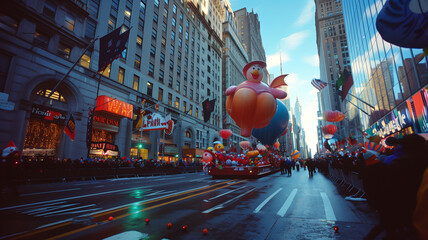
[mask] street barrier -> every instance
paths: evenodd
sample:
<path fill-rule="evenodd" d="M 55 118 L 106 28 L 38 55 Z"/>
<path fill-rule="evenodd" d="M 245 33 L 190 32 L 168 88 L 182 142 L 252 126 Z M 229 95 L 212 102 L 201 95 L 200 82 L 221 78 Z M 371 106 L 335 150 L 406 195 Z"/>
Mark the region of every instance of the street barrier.
<path fill-rule="evenodd" d="M 344 190 L 346 195 L 349 195 L 345 199 L 353 201 L 361 201 L 366 199 L 362 198 L 366 195 L 365 194 L 362 180 L 357 172 L 349 171 L 348 174 L 345 174 L 342 169 L 337 168 L 333 168 L 329 165 L 329 173 L 328 177 L 340 187 Z"/>

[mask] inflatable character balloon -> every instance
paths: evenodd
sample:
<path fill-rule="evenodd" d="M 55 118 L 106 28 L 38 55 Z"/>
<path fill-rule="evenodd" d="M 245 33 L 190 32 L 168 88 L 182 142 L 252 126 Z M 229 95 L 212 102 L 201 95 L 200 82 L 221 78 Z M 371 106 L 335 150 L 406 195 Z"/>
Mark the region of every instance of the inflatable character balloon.
<path fill-rule="evenodd" d="M 228 113 L 231 117 L 241 129 L 241 136 L 250 138 L 253 128 L 262 128 L 267 126 L 276 112 L 277 106 L 276 98 L 283 99 L 287 96 L 287 93 L 278 88 L 282 86 L 286 86 L 284 79 L 286 75 L 282 75 L 274 79 L 269 86 L 262 82 L 263 76 L 263 70 L 266 66 L 266 63 L 262 61 L 254 61 L 249 63 L 244 67 L 243 72 L 247 79 L 246 81 L 237 86 L 232 86 L 227 89 L 225 93 L 227 97 L 226 104 L 226 108 Z"/>

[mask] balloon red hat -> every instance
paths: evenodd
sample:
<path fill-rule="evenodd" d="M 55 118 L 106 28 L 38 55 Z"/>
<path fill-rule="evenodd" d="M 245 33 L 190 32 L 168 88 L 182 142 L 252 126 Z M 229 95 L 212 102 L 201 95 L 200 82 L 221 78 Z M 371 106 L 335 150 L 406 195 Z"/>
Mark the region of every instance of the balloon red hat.
<path fill-rule="evenodd" d="M 262 68 L 266 68 L 266 66 L 267 66 L 265 62 L 261 61 L 254 61 L 249 63 L 243 68 L 243 72 L 246 77 L 246 73 L 248 69 L 252 66 L 256 64 L 259 64 Z"/>

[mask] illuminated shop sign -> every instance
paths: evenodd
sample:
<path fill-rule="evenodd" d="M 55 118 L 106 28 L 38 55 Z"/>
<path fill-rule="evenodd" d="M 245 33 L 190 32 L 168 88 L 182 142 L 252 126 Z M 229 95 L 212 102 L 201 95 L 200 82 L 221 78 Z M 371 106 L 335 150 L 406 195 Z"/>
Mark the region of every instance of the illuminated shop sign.
<path fill-rule="evenodd" d="M 100 96 L 98 96 L 97 99 L 96 106 L 97 106 L 95 111 L 101 111 L 120 116 L 125 117 L 132 119 L 133 110 L 133 106 L 132 105 L 118 100 L 104 95 Z"/>
<path fill-rule="evenodd" d="M 94 121 L 106 124 L 113 125 L 118 127 L 119 126 L 119 122 L 120 121 L 107 118 L 98 116 L 94 116 Z"/>
<path fill-rule="evenodd" d="M 144 117 L 143 130 L 143 131 L 164 130 L 165 130 L 165 133 L 170 134 L 171 134 L 174 126 L 174 123 L 172 119 L 171 121 L 171 116 L 169 115 L 164 118 L 160 114 L 156 113 L 152 113 Z"/>
<path fill-rule="evenodd" d="M 118 146 L 107 142 L 91 142 L 91 148 L 92 150 L 99 149 L 103 150 L 105 152 L 109 150 L 112 151 L 118 151 Z"/>
<path fill-rule="evenodd" d="M 401 130 L 410 126 L 415 126 L 418 133 L 424 133 L 428 132 L 428 99 L 426 90 L 424 89 L 413 96 L 405 102 L 378 121 L 370 128 L 366 132 L 371 136 L 377 135 L 383 138 L 394 133 L 401 131 Z"/>
<path fill-rule="evenodd" d="M 31 116 L 35 118 L 47 121 L 56 122 L 54 123 L 64 124 L 66 119 L 66 112 L 58 110 L 51 109 L 40 105 L 33 105 L 32 108 Z"/>

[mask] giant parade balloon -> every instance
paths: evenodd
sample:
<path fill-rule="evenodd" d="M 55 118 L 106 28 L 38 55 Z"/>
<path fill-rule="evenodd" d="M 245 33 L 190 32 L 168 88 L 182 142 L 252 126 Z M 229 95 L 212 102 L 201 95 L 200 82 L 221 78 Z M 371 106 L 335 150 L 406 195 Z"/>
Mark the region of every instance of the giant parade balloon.
<path fill-rule="evenodd" d="M 291 157 L 294 159 L 298 159 L 300 156 L 300 152 L 298 150 L 294 150 L 291 154 Z"/>
<path fill-rule="evenodd" d="M 344 118 L 344 114 L 342 112 L 338 111 L 327 111 L 323 113 L 323 117 L 325 121 L 332 122 L 339 122 L 343 120 Z"/>
<path fill-rule="evenodd" d="M 328 125 L 327 125 L 322 128 L 322 130 L 325 135 L 330 134 L 330 135 L 334 135 L 337 130 L 337 126 L 336 126 L 332 124 Z"/>
<path fill-rule="evenodd" d="M 269 125 L 263 128 L 253 128 L 252 135 L 258 139 L 262 144 L 272 145 L 278 137 L 279 138 L 282 134 L 282 133 L 286 131 L 288 125 L 289 119 L 289 114 L 288 110 L 283 102 L 277 99 L 277 110 Z"/>
<path fill-rule="evenodd" d="M 248 149 L 249 149 L 250 145 L 250 142 L 248 141 L 241 141 L 239 144 L 240 147 L 245 150 Z"/>
<path fill-rule="evenodd" d="M 384 40 L 395 45 L 408 48 L 424 48 L 428 47 L 428 1 L 418 0 L 388 0 L 384 5 L 377 17 L 376 22 L 376 28 Z"/>
<path fill-rule="evenodd" d="M 241 129 L 241 136 L 250 138 L 253 128 L 263 128 L 267 126 L 276 113 L 277 105 L 276 98 L 282 99 L 286 97 L 287 93 L 279 89 L 282 86 L 286 86 L 284 79 L 286 75 L 282 75 L 274 79 L 269 86 L 262 82 L 263 76 L 263 70 L 266 66 L 266 63 L 262 61 L 254 61 L 249 63 L 244 67 L 243 72 L 247 79 L 246 81 L 237 86 L 231 86 L 226 90 L 225 95 L 228 96 L 226 102 L 226 109 L 228 113 L 235 122 Z"/>

